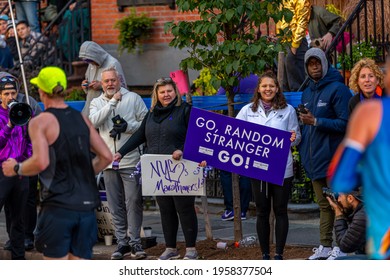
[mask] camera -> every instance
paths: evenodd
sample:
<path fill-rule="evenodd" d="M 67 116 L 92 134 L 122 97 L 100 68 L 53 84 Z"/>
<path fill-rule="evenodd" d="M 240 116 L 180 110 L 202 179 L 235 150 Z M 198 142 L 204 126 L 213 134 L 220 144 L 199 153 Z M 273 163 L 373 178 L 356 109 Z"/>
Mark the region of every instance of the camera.
<path fill-rule="evenodd" d="M 124 121 L 120 116 L 118 113 L 116 116 L 115 116 L 111 119 L 115 126 L 116 125 L 122 123 Z"/>
<path fill-rule="evenodd" d="M 326 187 L 323 187 L 322 190 L 323 196 L 326 197 L 330 197 L 333 201 L 337 202 L 338 196 L 338 194 L 331 191 L 332 190 Z"/>
<path fill-rule="evenodd" d="M 318 39 L 313 39 L 310 44 L 310 47 L 314 47 L 323 49 L 323 42 L 321 38 L 316 38 Z"/>
<path fill-rule="evenodd" d="M 89 82 L 87 80 L 87 82 L 82 84 L 82 86 L 87 87 L 89 86 Z"/>
<path fill-rule="evenodd" d="M 114 125 L 113 129 L 109 132 L 110 136 L 111 137 L 115 139 L 118 138 L 119 141 L 121 133 L 125 132 L 127 127 L 127 122 L 118 114 L 111 119 Z"/>
<path fill-rule="evenodd" d="M 306 114 L 308 113 L 308 109 L 302 104 L 299 104 L 297 108 L 298 113 Z"/>
<path fill-rule="evenodd" d="M 8 103 L 9 113 L 9 118 L 12 124 L 18 126 L 23 126 L 27 124 L 31 118 L 32 116 L 32 109 L 28 104 L 19 102 L 15 100 L 11 100 L 9 104 Z"/>

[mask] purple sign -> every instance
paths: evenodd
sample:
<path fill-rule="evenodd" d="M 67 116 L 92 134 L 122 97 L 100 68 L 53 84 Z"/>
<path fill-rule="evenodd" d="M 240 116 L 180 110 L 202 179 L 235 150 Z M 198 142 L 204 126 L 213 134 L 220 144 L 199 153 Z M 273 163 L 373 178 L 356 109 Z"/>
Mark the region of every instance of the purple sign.
<path fill-rule="evenodd" d="M 185 144 L 183 157 L 196 162 L 200 162 L 206 160 L 208 165 L 245 176 L 281 185 L 283 184 L 284 176 L 291 144 L 290 139 L 292 133 L 244 121 L 192 107 L 191 114 Z"/>

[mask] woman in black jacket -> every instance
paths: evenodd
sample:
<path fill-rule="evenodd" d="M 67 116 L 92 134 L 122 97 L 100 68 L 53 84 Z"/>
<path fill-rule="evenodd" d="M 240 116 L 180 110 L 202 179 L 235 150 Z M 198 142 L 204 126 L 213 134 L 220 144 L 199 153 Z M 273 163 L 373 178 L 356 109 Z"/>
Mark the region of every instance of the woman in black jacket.
<path fill-rule="evenodd" d="M 189 104 L 183 102 L 174 81 L 169 78 L 162 78 L 157 80 L 153 89 L 151 107 L 138 130 L 123 146 L 114 157 L 115 160 L 119 160 L 127 153 L 136 148 L 144 142 L 146 145 L 145 153 L 150 154 L 172 154 L 173 159 L 180 160 L 182 156 L 187 129 L 191 108 Z M 161 215 L 161 220 L 166 246 L 166 250 L 159 258 L 160 260 L 179 259 L 180 255 L 176 247 L 177 235 L 179 220 L 184 234 L 186 246 L 186 253 L 183 259 L 197 259 L 198 255 L 195 247 L 198 230 L 198 222 L 194 206 L 195 196 L 156 196 L 156 200 L 159 206 Z"/>

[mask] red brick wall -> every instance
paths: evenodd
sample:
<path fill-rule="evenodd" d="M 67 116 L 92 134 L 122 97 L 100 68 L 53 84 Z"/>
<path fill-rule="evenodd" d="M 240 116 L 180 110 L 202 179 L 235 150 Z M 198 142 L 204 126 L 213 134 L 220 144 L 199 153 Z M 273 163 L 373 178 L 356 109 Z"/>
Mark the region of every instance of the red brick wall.
<path fill-rule="evenodd" d="M 129 14 L 130 7 L 125 8 L 123 12 L 118 12 L 118 7 L 115 0 L 91 0 L 92 38 L 95 41 L 100 44 L 118 44 L 118 30 L 113 27 L 116 20 L 117 20 Z M 178 13 L 177 9 L 173 10 L 168 7 L 168 5 L 163 6 L 144 6 L 136 7 L 137 12 L 141 13 L 142 12 L 146 13 L 147 15 L 156 19 L 154 24 L 152 36 L 146 43 L 169 43 L 173 36 L 164 34 L 164 24 L 168 21 L 195 20 L 199 18 L 197 14 L 184 13 Z M 313 0 L 313 4 L 322 5 L 332 3 L 339 7 L 344 4 L 345 0 Z M 0 0 L 0 8 L 9 3 L 5 0 Z M 42 0 L 41 5 L 43 8 L 46 4 L 46 0 Z M 262 26 L 262 34 L 266 34 L 265 26 Z M 274 27 L 270 25 L 270 33 L 274 33 L 273 31 Z"/>
<path fill-rule="evenodd" d="M 91 0 L 92 28 L 92 39 L 99 44 L 118 44 L 118 29 L 113 28 L 115 21 L 129 14 L 130 7 L 125 8 L 124 12 L 119 12 L 115 0 Z M 147 15 L 156 19 L 154 23 L 153 32 L 149 40 L 144 43 L 169 43 L 173 37 L 164 33 L 164 24 L 169 21 L 197 20 L 200 17 L 195 13 L 188 13 L 184 14 L 177 11 L 177 9 L 173 10 L 167 6 L 142 6 L 136 7 L 137 13 L 146 13 Z M 267 34 L 265 26 L 261 26 L 262 34 Z M 274 27 L 273 24 L 270 28 L 270 33 L 274 33 Z"/>
<path fill-rule="evenodd" d="M 115 21 L 129 14 L 130 7 L 125 8 L 123 12 L 119 12 L 115 0 L 92 0 L 91 3 L 92 35 L 92 39 L 99 44 L 118 44 L 118 30 L 113 27 Z M 167 6 L 146 6 L 136 7 L 137 13 L 146 13 L 147 15 L 156 19 L 154 23 L 153 32 L 150 39 L 145 43 L 170 43 L 172 36 L 164 34 L 164 26 L 165 22 L 175 20 L 195 20 L 200 18 L 197 14 L 183 14 L 171 9 Z"/>

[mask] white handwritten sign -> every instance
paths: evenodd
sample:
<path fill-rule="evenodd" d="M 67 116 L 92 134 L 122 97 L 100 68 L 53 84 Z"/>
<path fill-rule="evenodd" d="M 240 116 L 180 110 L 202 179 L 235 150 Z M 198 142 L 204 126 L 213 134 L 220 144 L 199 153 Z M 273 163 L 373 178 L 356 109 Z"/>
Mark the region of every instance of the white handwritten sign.
<path fill-rule="evenodd" d="M 182 159 L 178 161 L 172 159 L 172 155 L 154 155 L 148 154 L 141 156 L 142 191 L 144 196 L 176 195 L 205 196 L 206 194 L 205 183 L 205 179 L 203 176 L 203 168 L 199 167 L 197 162 Z"/>
<path fill-rule="evenodd" d="M 103 240 L 105 235 L 114 235 L 115 237 L 114 225 L 112 220 L 112 216 L 110 210 L 108 206 L 106 195 L 106 191 L 104 190 L 100 190 L 101 205 L 96 209 L 96 216 L 98 228 L 98 238 Z"/>

